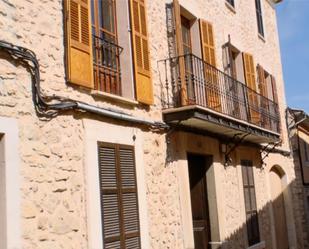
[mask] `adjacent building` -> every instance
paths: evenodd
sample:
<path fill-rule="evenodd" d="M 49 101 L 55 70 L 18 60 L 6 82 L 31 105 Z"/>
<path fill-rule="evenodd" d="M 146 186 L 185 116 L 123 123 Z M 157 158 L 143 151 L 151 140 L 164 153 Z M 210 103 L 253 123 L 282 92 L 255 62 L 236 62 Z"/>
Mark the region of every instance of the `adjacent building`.
<path fill-rule="evenodd" d="M 1 5 L 0 16 L 1 42 L 0 47 L 0 248 L 35 248 L 142 249 L 269 248 L 309 248 L 307 228 L 303 221 L 302 200 L 295 184 L 297 173 L 290 148 L 286 120 L 286 106 L 276 19 L 275 0 L 101 0 L 3 1 Z"/>

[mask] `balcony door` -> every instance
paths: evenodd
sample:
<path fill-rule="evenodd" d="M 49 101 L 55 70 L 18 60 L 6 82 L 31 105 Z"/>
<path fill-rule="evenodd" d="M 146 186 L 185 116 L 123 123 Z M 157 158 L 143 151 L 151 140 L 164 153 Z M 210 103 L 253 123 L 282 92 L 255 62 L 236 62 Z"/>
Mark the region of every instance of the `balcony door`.
<path fill-rule="evenodd" d="M 92 28 L 93 42 L 94 80 L 95 86 L 97 90 L 118 95 L 121 95 L 120 76 L 120 69 L 119 56 L 122 49 L 118 46 L 116 13 L 116 4 L 115 0 L 108 0 L 96 1 L 92 0 L 91 3 Z"/>
<path fill-rule="evenodd" d="M 191 24 L 190 25 L 190 20 L 186 18 L 183 16 L 181 16 L 181 22 L 182 42 L 182 47 L 184 56 L 185 72 L 185 77 L 187 89 L 188 104 L 195 104 L 194 85 L 194 81 L 192 80 L 194 72 L 193 74 L 192 55 L 191 57 L 192 51 L 191 34 L 190 30 Z"/>
<path fill-rule="evenodd" d="M 190 184 L 191 199 L 192 215 L 193 223 L 194 237 L 195 249 L 208 249 L 210 240 L 210 228 L 209 213 L 208 202 L 206 173 L 210 166 L 212 162 L 211 157 L 193 154 L 188 154 L 188 161 Z"/>

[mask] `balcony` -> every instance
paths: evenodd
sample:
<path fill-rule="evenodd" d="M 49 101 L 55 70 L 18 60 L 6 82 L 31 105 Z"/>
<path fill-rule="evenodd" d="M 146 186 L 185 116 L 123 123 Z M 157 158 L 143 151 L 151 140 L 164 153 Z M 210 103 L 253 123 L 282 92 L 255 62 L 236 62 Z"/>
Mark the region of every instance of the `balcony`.
<path fill-rule="evenodd" d="M 121 80 L 120 59 L 120 55 L 123 49 L 115 43 L 105 40 L 97 36 L 93 35 L 93 57 L 94 79 L 94 84 L 96 90 L 112 94 L 121 96 Z"/>
<path fill-rule="evenodd" d="M 166 59 L 159 62 L 159 68 L 161 75 L 162 90 L 161 96 L 163 111 L 163 115 L 165 122 L 179 126 L 188 129 L 201 131 L 205 131 L 211 134 L 227 137 L 240 136 L 244 135 L 247 141 L 255 143 L 268 143 L 277 142 L 280 137 L 280 121 L 278 104 L 254 91 L 235 79 L 207 63 L 198 57 L 192 54 L 185 55 Z"/>

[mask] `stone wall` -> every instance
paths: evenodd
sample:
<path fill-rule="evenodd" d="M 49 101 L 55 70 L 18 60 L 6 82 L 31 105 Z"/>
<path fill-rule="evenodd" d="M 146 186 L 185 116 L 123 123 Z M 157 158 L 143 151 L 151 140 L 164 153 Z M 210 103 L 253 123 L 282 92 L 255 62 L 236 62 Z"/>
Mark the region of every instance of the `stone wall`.
<path fill-rule="evenodd" d="M 127 124 L 91 115 L 73 112 L 62 113 L 52 118 L 40 116 L 36 113 L 32 99 L 30 74 L 24 67 L 1 53 L 0 60 L 0 116 L 11 117 L 18 119 L 20 144 L 19 146 L 20 166 L 22 226 L 22 243 L 25 249 L 40 248 L 87 248 L 87 184 L 85 176 L 84 147 L 85 132 L 82 123 L 84 117 L 99 120 L 102 124 L 113 123 L 125 127 Z M 147 1 L 149 39 L 155 102 L 149 109 L 140 105 L 122 104 L 101 98 L 95 98 L 87 91 L 65 83 L 64 56 L 63 3 L 59 0 L 2 0 L 0 14 L 1 39 L 32 49 L 36 54 L 40 64 L 42 92 L 47 95 L 54 94 L 71 98 L 99 106 L 123 111 L 138 116 L 161 121 L 161 104 L 160 99 L 161 83 L 157 61 L 168 56 L 166 20 L 166 4 L 171 1 Z M 256 64 L 260 64 L 277 79 L 281 116 L 284 121 L 285 102 L 275 12 L 267 0 L 263 0 L 264 25 L 266 32 L 265 41 L 258 37 L 254 1 L 240 0 L 236 2 L 236 14 L 226 7 L 224 1 L 214 0 L 205 0 L 188 1 L 180 0 L 181 4 L 196 16 L 212 22 L 214 26 L 217 62 L 222 70 L 222 45 L 227 42 L 229 34 L 232 42 L 239 50 L 252 53 Z M 183 183 L 179 181 L 178 161 L 169 162 L 167 157 L 166 138 L 164 134 L 143 130 L 144 142 L 144 155 L 147 204 L 148 216 L 150 247 L 156 249 L 168 248 L 177 249 L 186 248 L 179 188 Z M 244 231 L 236 232 L 243 228 L 244 217 L 239 170 L 239 166 L 225 168 L 218 146 L 214 155 L 219 159 L 215 165 L 216 187 L 218 206 L 219 239 L 224 240 L 230 238 L 230 248 L 243 248 L 246 243 Z M 265 171 L 256 170 L 258 206 L 263 207 L 268 200 L 264 192 L 265 186 Z M 267 212 L 262 215 L 262 237 L 268 244 L 272 243 Z M 292 182 L 294 177 L 293 165 L 289 163 L 284 167 Z M 268 158 L 267 165 L 277 164 L 278 156 Z M 286 128 L 282 125 L 284 142 L 286 142 Z M 202 141 L 202 147 L 207 145 L 208 139 Z M 283 165 L 287 159 L 279 158 Z M 217 147 L 219 142 L 213 142 Z"/>

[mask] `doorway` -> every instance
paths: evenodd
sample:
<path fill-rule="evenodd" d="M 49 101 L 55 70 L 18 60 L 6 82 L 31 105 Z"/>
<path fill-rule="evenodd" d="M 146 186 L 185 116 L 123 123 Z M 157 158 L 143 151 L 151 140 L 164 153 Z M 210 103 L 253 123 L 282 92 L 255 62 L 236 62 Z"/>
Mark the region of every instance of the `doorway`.
<path fill-rule="evenodd" d="M 209 207 L 208 202 L 207 187 L 207 183 L 206 174 L 212 163 L 212 156 L 207 156 L 189 153 L 187 157 L 188 159 L 190 186 L 191 202 L 193 225 L 194 237 L 195 249 L 209 249 L 210 235 Z"/>
<path fill-rule="evenodd" d="M 282 174 L 275 168 L 273 168 L 270 172 L 271 192 L 272 202 L 272 206 L 274 218 L 274 222 L 276 241 L 277 249 L 288 249 L 289 247 L 287 227 L 285 208 L 285 203 L 283 194 L 282 179 Z"/>

